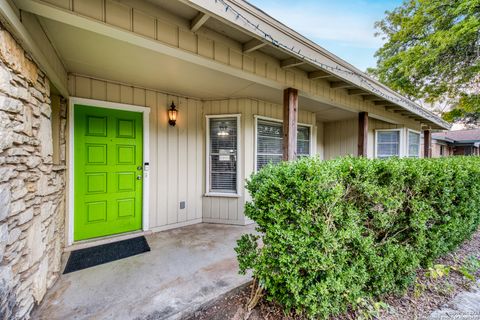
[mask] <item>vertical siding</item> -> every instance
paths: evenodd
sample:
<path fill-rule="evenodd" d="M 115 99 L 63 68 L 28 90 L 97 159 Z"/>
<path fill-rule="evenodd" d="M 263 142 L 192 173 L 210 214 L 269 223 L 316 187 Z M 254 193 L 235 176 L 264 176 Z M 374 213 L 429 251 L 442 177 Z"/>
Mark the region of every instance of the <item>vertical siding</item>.
<path fill-rule="evenodd" d="M 150 122 L 149 126 L 150 148 L 150 193 L 149 214 L 150 228 L 153 229 L 190 223 L 200 222 L 202 217 L 202 177 L 203 173 L 201 169 L 203 154 L 203 129 L 199 120 L 202 116 L 202 101 L 183 98 L 154 91 L 80 76 L 72 75 L 69 80 L 69 86 L 72 96 L 105 101 L 133 104 L 150 108 Z M 173 100 L 179 109 L 177 124 L 174 128 L 168 125 L 167 109 Z M 186 209 L 179 209 L 179 201 L 186 201 Z"/>
<path fill-rule="evenodd" d="M 357 155 L 358 133 L 358 122 L 356 118 L 346 120 L 324 123 L 324 159 L 327 160 L 341 156 L 352 155 Z"/>
<path fill-rule="evenodd" d="M 325 159 L 324 148 L 324 123 L 322 122 L 317 122 L 316 125 L 316 154 L 321 160 Z"/>
<path fill-rule="evenodd" d="M 277 104 L 250 99 L 228 99 L 216 101 L 204 101 L 204 115 L 233 114 L 241 114 L 241 137 L 239 165 L 240 175 L 241 182 L 245 180 L 254 172 L 255 154 L 255 115 L 281 120 L 283 117 L 283 107 Z M 240 191 L 241 197 L 237 198 L 230 198 L 205 196 L 203 200 L 203 220 L 209 222 L 246 224 L 250 222 L 244 215 L 244 205 L 250 198 L 244 187 L 244 183 L 241 183 Z M 313 125 L 312 139 L 316 139 L 316 133 L 314 132 L 315 118 L 315 114 L 310 112 L 300 110 L 298 122 Z M 312 143 L 314 153 L 316 148 L 316 144 Z"/>

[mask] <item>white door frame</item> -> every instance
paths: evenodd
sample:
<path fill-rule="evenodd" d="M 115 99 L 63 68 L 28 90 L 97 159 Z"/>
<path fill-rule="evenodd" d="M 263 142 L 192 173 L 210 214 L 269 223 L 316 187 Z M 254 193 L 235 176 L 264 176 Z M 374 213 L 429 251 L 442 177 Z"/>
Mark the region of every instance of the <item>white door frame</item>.
<path fill-rule="evenodd" d="M 74 244 L 74 188 L 74 106 L 78 104 L 102 108 L 139 112 L 143 114 L 143 163 L 150 163 L 149 156 L 149 118 L 150 108 L 133 105 L 98 100 L 73 97 L 69 97 L 69 133 L 68 146 L 69 150 L 68 157 L 68 192 L 68 219 L 67 246 Z M 143 179 L 142 212 L 142 230 L 146 232 L 149 228 L 149 169 L 144 167 Z M 117 235 L 122 237 L 122 234 Z M 101 237 L 95 239 L 101 239 Z"/>

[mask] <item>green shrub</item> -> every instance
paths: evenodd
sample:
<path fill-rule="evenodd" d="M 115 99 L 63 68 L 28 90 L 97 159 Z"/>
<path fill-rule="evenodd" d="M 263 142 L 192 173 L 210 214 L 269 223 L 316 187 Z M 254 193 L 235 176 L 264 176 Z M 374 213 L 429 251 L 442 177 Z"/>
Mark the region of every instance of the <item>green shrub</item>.
<path fill-rule="evenodd" d="M 348 157 L 327 162 L 312 158 L 266 167 L 250 178 L 246 186 L 253 200 L 246 204 L 245 214 L 258 224 L 259 235 L 244 235 L 239 241 L 236 249 L 242 274 L 249 270 L 265 290 L 267 298 L 277 301 L 288 311 L 292 310 L 312 318 L 329 316 L 345 312 L 349 308 L 357 308 L 360 302 L 386 293 L 401 292 L 414 280 L 416 269 L 422 265 L 429 265 L 435 258 L 454 249 L 477 229 L 480 221 L 480 157 L 457 157 L 437 159 L 402 159 L 372 160 Z"/>

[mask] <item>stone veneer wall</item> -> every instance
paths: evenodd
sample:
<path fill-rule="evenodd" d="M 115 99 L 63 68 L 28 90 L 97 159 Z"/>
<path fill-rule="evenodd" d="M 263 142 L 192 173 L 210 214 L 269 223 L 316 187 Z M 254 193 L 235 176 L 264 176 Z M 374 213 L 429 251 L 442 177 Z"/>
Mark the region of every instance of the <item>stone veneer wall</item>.
<path fill-rule="evenodd" d="M 47 289 L 52 286 L 60 272 L 64 233 L 65 183 L 65 134 L 66 102 L 62 99 L 56 99 L 60 104 L 60 127 L 58 139 L 60 148 L 56 157 L 58 164 L 53 163 L 53 145 L 51 119 L 52 113 L 49 82 L 45 75 L 27 55 L 10 34 L 0 24 L 0 319 L 28 319 L 33 306 L 43 298 Z"/>

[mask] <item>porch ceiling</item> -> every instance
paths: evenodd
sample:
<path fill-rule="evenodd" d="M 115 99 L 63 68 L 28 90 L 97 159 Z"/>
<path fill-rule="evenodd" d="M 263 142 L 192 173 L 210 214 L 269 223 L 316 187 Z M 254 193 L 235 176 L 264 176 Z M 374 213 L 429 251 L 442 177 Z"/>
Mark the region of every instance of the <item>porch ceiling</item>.
<path fill-rule="evenodd" d="M 202 99 L 220 99 L 225 98 L 248 97 L 269 101 L 281 104 L 283 97 L 283 91 L 225 73 L 218 71 L 140 47 L 102 35 L 45 18 L 39 17 L 41 23 L 68 72 L 125 83 L 131 85 L 153 89 L 178 95 Z M 317 118 L 323 121 L 333 121 L 352 117 L 355 114 L 302 96 L 299 102 L 300 108 L 317 113 Z"/>

